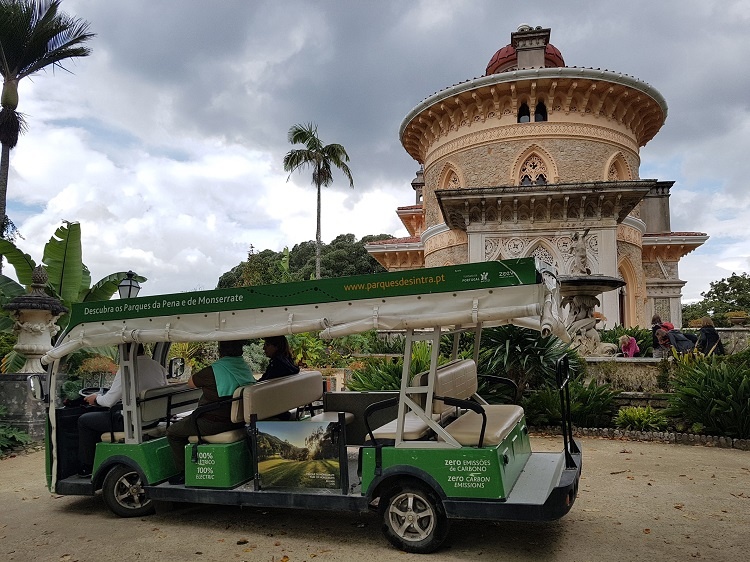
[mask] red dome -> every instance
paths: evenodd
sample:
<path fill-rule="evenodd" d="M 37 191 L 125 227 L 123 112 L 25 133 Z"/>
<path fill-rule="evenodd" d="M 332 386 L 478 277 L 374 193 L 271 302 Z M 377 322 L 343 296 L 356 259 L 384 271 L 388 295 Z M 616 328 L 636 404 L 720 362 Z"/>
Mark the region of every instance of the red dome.
<path fill-rule="evenodd" d="M 486 75 L 490 75 L 512 69 L 517 69 L 517 55 L 516 50 L 510 43 L 496 52 L 488 63 L 486 70 Z M 545 48 L 545 68 L 564 67 L 565 63 L 563 58 L 559 50 L 551 44 L 547 44 Z"/>

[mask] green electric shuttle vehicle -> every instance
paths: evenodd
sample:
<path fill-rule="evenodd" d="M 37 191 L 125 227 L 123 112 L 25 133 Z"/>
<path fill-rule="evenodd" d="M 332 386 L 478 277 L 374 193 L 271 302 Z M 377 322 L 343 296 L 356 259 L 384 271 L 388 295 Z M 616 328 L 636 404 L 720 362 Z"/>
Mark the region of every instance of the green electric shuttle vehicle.
<path fill-rule="evenodd" d="M 100 491 L 107 506 L 120 517 L 143 516 L 170 502 L 182 502 L 380 513 L 385 535 L 394 546 L 409 552 L 432 552 L 445 540 L 450 519 L 545 521 L 565 516 L 576 498 L 581 471 L 581 453 L 570 424 L 566 364 L 558 364 L 558 381 L 563 417 L 563 451 L 532 452 L 523 409 L 513 404 L 489 404 L 478 394 L 477 361 L 481 328 L 511 323 L 568 339 L 560 315 L 558 283 L 553 268 L 529 258 L 371 275 L 144 297 L 74 305 L 68 327 L 42 361 L 48 366 L 47 376 L 30 376 L 31 392 L 48 404 L 46 463 L 48 487 L 57 494 L 92 495 Z M 313 371 L 238 388 L 232 398 L 232 417 L 239 429 L 216 435 L 194 435 L 185 449 L 185 484 L 168 483 L 177 472 L 165 434 L 168 424 L 196 409 L 201 392 L 181 381 L 137 394 L 136 344 L 144 344 L 154 358 L 174 373 L 178 361 L 168 359 L 173 343 L 238 340 L 311 332 L 330 338 L 375 329 L 405 333 L 404 364 L 400 392 L 326 392 L 322 373 Z M 77 419 L 88 407 L 62 402 L 60 390 L 66 379 L 66 358 L 78 349 L 118 345 L 123 385 L 122 413 L 125 431 L 105 433 L 97 445 L 92 477 L 78 477 Z M 411 377 L 412 345 L 417 341 L 430 342 L 431 362 L 428 370 Z M 475 337 L 474 358 L 458 358 L 459 334 L 470 332 Z M 440 339 L 453 334 L 453 360 L 439 363 Z"/>

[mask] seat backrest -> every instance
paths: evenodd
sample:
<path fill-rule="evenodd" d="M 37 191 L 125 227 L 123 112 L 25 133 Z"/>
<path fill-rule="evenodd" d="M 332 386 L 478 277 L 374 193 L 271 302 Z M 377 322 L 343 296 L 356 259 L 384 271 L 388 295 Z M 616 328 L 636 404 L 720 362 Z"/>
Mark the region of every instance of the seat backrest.
<path fill-rule="evenodd" d="M 304 371 L 297 374 L 254 384 L 243 387 L 242 401 L 245 423 L 250 423 L 252 413 L 256 414 L 259 420 L 266 419 L 296 408 L 301 407 L 321 399 L 323 392 L 323 377 L 319 371 Z"/>
<path fill-rule="evenodd" d="M 434 395 L 463 399 L 468 399 L 476 393 L 478 389 L 477 371 L 475 362 L 471 359 L 463 359 L 450 362 L 437 368 L 434 390 Z M 440 414 L 452 410 L 454 406 L 448 406 L 440 400 L 433 400 L 433 414 Z M 412 382 L 412 386 L 427 386 L 428 372 L 417 374 Z M 417 402 L 423 404 L 423 398 Z"/>
<path fill-rule="evenodd" d="M 232 397 L 231 416 L 231 421 L 234 423 L 244 423 L 245 419 L 243 405 L 243 397 L 245 390 L 250 388 L 259 383 L 253 383 L 255 384 L 246 385 L 238 387 L 233 393 Z"/>
<path fill-rule="evenodd" d="M 167 418 L 169 416 L 195 409 L 202 393 L 200 389 L 188 388 L 187 383 L 179 383 L 150 389 L 143 391 L 139 394 L 139 404 L 141 421 L 144 425 Z"/>

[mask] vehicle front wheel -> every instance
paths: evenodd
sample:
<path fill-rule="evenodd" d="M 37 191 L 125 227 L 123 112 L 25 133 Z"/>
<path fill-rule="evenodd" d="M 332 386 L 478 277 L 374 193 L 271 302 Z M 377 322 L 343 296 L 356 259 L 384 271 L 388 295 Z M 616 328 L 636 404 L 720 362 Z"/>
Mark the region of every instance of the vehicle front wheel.
<path fill-rule="evenodd" d="M 409 482 L 408 484 L 392 488 L 379 502 L 380 512 L 383 522 L 383 533 L 394 546 L 406 552 L 415 553 L 429 553 L 435 551 L 446 538 L 448 530 L 448 521 L 441 501 L 434 491 L 425 485 L 417 482 Z"/>
<path fill-rule="evenodd" d="M 140 474 L 132 468 L 122 465 L 118 465 L 110 470 L 103 482 L 102 493 L 105 504 L 112 512 L 121 517 L 138 517 L 154 513 L 154 503 L 146 496 Z"/>

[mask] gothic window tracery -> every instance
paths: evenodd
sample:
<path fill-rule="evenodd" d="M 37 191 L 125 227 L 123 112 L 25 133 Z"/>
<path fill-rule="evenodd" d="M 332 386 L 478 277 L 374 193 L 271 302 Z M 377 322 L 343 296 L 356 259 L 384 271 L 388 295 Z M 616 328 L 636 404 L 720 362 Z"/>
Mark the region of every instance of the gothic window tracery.
<path fill-rule="evenodd" d="M 531 254 L 531 256 L 538 259 L 543 262 L 551 265 L 556 267 L 556 264 L 554 258 L 548 250 L 542 246 L 537 246 Z"/>
<path fill-rule="evenodd" d="M 450 189 L 458 189 L 461 187 L 459 178 L 455 172 L 451 171 L 447 179 L 447 187 Z"/>
<path fill-rule="evenodd" d="M 536 155 L 531 155 L 523 164 L 520 171 L 520 185 L 524 186 L 541 185 L 546 185 L 548 173 L 546 166 L 541 158 Z"/>
<path fill-rule="evenodd" d="M 608 181 L 616 181 L 620 179 L 619 176 L 618 170 L 616 165 L 613 161 L 609 168 L 608 177 Z"/>

